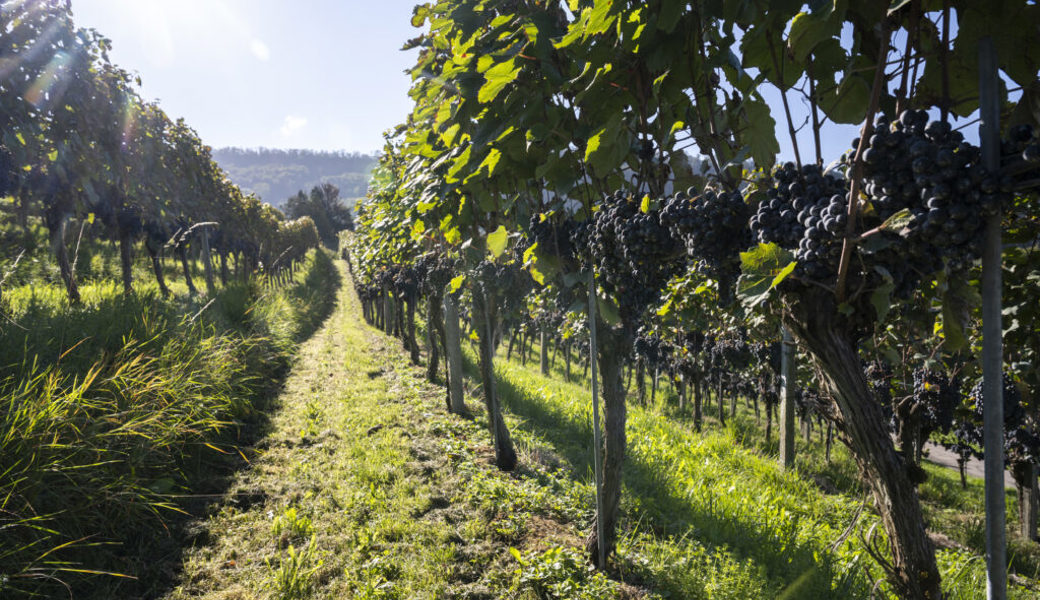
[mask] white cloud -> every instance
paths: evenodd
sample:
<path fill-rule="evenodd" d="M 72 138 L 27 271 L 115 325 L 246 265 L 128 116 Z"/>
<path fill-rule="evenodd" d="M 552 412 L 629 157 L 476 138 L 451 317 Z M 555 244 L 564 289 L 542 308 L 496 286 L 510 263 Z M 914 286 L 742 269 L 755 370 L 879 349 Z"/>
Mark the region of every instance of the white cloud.
<path fill-rule="evenodd" d="M 253 39 L 250 44 L 250 49 L 254 56 L 261 61 L 268 61 L 270 58 L 270 49 L 265 43 L 258 39 Z"/>
<path fill-rule="evenodd" d="M 308 121 L 306 118 L 293 115 L 290 115 L 286 117 L 280 130 L 282 135 L 285 137 L 290 137 L 301 130 L 307 125 Z"/>

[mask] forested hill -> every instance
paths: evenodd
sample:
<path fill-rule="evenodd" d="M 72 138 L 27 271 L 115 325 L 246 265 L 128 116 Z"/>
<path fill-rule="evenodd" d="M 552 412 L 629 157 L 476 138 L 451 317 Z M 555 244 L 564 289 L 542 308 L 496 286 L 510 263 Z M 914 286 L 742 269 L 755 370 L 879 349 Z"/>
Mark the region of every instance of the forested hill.
<path fill-rule="evenodd" d="M 328 182 L 337 186 L 341 192 L 341 197 L 351 206 L 354 198 L 365 196 L 371 171 L 376 163 L 376 156 L 356 153 L 301 150 L 220 148 L 213 152 L 214 159 L 244 191 L 255 193 L 265 201 L 278 207 L 283 207 L 289 197 L 301 190 L 309 190 L 319 183 Z"/>

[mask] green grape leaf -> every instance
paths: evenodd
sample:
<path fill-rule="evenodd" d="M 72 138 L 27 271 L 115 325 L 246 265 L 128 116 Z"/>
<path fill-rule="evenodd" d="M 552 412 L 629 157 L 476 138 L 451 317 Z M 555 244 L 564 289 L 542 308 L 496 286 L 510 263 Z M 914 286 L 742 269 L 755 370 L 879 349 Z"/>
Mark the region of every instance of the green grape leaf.
<path fill-rule="evenodd" d="M 657 28 L 667 33 L 671 33 L 675 28 L 679 22 L 680 16 L 686 5 L 685 0 L 663 0 L 661 7 L 659 10 L 657 21 Z"/>
<path fill-rule="evenodd" d="M 803 63 L 818 45 L 825 40 L 840 36 L 842 24 L 841 16 L 844 11 L 834 11 L 834 4 L 829 4 L 828 9 L 817 13 L 801 12 L 795 16 L 790 25 L 790 32 L 788 38 L 788 45 L 796 62 Z"/>
<path fill-rule="evenodd" d="M 969 320 L 972 309 L 981 306 L 982 300 L 979 291 L 973 287 L 963 278 L 953 278 L 947 281 L 947 289 L 942 297 L 942 328 L 943 336 L 946 341 L 946 349 L 951 352 L 958 352 L 965 349 L 970 345 L 965 332 L 965 327 Z"/>
<path fill-rule="evenodd" d="M 488 103 L 495 99 L 504 87 L 515 80 L 520 72 L 521 68 L 516 65 L 515 58 L 497 64 L 487 70 L 484 74 L 486 81 L 481 87 L 478 93 L 478 101 L 482 104 Z"/>
<path fill-rule="evenodd" d="M 903 235 L 913 222 L 915 218 L 912 212 L 908 209 L 903 209 L 889 217 L 878 229 L 896 233 Z"/>
<path fill-rule="evenodd" d="M 742 133 L 742 141 L 749 146 L 752 159 L 757 167 L 768 168 L 774 164 L 776 156 L 781 150 L 776 135 L 776 121 L 772 118 L 770 106 L 760 99 L 745 101 L 744 106 L 748 126 Z"/>
<path fill-rule="evenodd" d="M 621 126 L 621 115 L 617 114 L 590 138 L 587 145 L 584 160 L 597 168 L 610 169 L 611 157 L 614 153 L 615 148 L 619 141 Z"/>
<path fill-rule="evenodd" d="M 619 310 L 615 302 L 612 298 L 604 298 L 597 295 L 597 300 L 596 304 L 598 313 L 603 322 L 611 326 L 615 326 L 621 323 Z"/>
<path fill-rule="evenodd" d="M 424 234 L 426 229 L 425 224 L 421 220 L 417 220 L 414 224 L 411 231 L 411 239 L 417 241 L 421 240 Z"/>
<path fill-rule="evenodd" d="M 773 289 L 791 274 L 797 266 L 797 262 L 793 260 L 793 254 L 774 243 L 760 245 L 756 248 L 740 254 L 742 270 L 742 274 L 738 282 L 737 293 L 743 304 L 749 308 L 755 307 L 767 301 Z"/>
<path fill-rule="evenodd" d="M 884 283 L 872 292 L 871 297 L 871 302 L 877 315 L 878 322 L 883 322 L 887 317 L 890 311 L 892 302 L 892 294 L 895 288 L 893 277 L 887 269 L 879 265 L 874 268 L 884 279 Z"/>
<path fill-rule="evenodd" d="M 446 181 L 449 183 L 453 183 L 458 181 L 458 175 L 468 166 L 470 159 L 472 149 L 472 145 L 468 145 L 465 149 L 454 161 L 446 176 Z"/>
<path fill-rule="evenodd" d="M 426 4 L 418 5 L 413 8 L 413 15 L 411 19 L 411 23 L 413 27 L 421 27 L 425 21 L 430 12 L 430 7 Z"/>
<path fill-rule="evenodd" d="M 487 235 L 487 245 L 488 249 L 495 258 L 501 257 L 507 245 L 509 235 L 504 226 L 500 226 L 497 230 Z"/>

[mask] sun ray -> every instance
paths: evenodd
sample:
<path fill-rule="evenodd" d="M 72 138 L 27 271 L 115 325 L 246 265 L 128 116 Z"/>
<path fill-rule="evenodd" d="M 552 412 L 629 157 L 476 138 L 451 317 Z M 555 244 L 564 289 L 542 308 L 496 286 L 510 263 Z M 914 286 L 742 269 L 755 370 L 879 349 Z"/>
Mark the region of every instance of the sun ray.
<path fill-rule="evenodd" d="M 38 109 L 43 110 L 53 106 L 63 95 L 68 86 L 67 76 L 72 58 L 70 54 L 64 51 L 58 51 L 44 70 L 25 92 L 24 99 Z"/>

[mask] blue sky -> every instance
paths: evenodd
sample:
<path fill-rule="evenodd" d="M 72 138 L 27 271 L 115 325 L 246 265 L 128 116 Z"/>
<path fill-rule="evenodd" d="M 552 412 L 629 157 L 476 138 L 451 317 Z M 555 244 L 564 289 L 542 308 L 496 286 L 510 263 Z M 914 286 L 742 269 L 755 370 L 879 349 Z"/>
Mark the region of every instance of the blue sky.
<path fill-rule="evenodd" d="M 301 148 L 370 152 L 382 148 L 382 132 L 402 121 L 410 109 L 408 76 L 403 73 L 413 62 L 416 54 L 399 51 L 404 41 L 419 34 L 410 24 L 413 0 L 71 0 L 77 26 L 94 28 L 113 41 L 112 61 L 142 77 L 142 97 L 157 100 L 172 118 L 184 117 L 210 146 Z"/>

